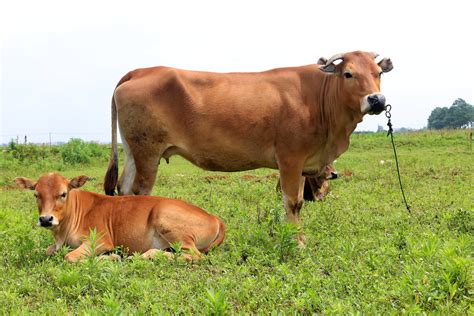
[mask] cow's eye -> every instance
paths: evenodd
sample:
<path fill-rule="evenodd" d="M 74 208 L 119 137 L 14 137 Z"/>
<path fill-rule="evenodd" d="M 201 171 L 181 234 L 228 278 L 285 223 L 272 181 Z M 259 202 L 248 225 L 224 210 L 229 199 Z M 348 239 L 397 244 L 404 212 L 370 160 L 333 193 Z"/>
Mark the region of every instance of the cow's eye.
<path fill-rule="evenodd" d="M 348 78 L 352 78 L 353 77 L 352 73 L 346 71 L 343 75 L 344 75 L 344 77 L 348 79 Z"/>
<path fill-rule="evenodd" d="M 67 192 L 65 192 L 60 195 L 61 198 L 65 198 L 67 194 Z"/>

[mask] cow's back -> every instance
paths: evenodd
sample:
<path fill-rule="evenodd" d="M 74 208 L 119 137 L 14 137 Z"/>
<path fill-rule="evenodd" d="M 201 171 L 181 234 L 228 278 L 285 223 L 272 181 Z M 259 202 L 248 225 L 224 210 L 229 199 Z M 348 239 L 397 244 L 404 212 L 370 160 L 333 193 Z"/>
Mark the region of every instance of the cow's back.
<path fill-rule="evenodd" d="M 168 157 L 174 154 L 179 154 L 202 168 L 210 170 L 235 171 L 264 167 L 276 168 L 275 153 L 275 143 L 280 142 L 294 143 L 299 140 L 294 127 L 308 126 L 308 114 L 301 96 L 301 84 L 298 72 L 305 67 L 278 69 L 260 73 L 217 73 L 190 71 L 164 67 L 156 67 L 136 70 L 130 73 L 130 79 L 117 88 L 115 94 L 120 130 L 128 145 L 147 154 Z"/>

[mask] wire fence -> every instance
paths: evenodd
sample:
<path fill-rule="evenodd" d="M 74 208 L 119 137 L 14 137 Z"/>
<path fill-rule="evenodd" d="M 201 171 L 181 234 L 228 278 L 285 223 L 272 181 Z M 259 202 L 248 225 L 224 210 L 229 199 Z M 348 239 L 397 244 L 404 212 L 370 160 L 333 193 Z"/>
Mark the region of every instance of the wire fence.
<path fill-rule="evenodd" d="M 13 141 L 14 142 L 20 144 L 27 144 L 31 143 L 38 144 L 45 144 L 54 145 L 60 143 L 64 143 L 68 141 L 73 138 L 77 138 L 81 139 L 85 141 L 91 141 L 101 143 L 111 143 L 111 138 L 110 134 L 98 132 L 76 132 L 78 133 L 70 132 L 39 132 L 37 133 L 29 133 L 7 134 L 0 134 L 1 143 L 0 144 L 5 145 Z"/>

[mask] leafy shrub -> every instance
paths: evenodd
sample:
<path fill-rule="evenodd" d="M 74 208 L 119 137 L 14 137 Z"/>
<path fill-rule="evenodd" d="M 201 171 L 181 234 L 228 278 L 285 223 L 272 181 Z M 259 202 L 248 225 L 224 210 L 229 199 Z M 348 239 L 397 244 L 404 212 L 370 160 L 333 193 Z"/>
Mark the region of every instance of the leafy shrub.
<path fill-rule="evenodd" d="M 85 164 L 90 162 L 91 158 L 91 152 L 86 143 L 80 139 L 72 139 L 66 144 L 60 147 L 60 152 L 61 156 L 64 162 L 71 164 L 76 164 L 80 163 Z"/>
<path fill-rule="evenodd" d="M 296 237 L 298 234 L 298 227 L 292 223 L 288 222 L 280 224 L 276 226 L 276 242 L 274 247 L 278 255 L 280 262 L 284 262 L 288 260 L 288 258 L 294 256 L 297 250 L 297 244 Z"/>
<path fill-rule="evenodd" d="M 450 219 L 448 223 L 448 226 L 452 229 L 456 230 L 463 233 L 473 233 L 474 231 L 474 212 L 468 210 L 462 209 L 458 209 Z"/>
<path fill-rule="evenodd" d="M 72 138 L 69 142 L 64 145 L 59 147 L 60 154 L 62 159 L 65 163 L 72 164 L 86 164 L 90 163 L 92 158 L 103 158 L 108 157 L 106 153 L 100 145 L 96 143 L 90 142 L 89 143 L 77 138 Z"/>
<path fill-rule="evenodd" d="M 4 151 L 7 154 L 5 158 L 25 164 L 28 164 L 44 162 L 60 162 L 72 165 L 79 164 L 87 164 L 91 163 L 93 159 L 106 160 L 109 152 L 106 147 L 94 142 L 86 142 L 80 139 L 74 138 L 64 145 L 56 146 L 29 144 L 18 144 L 13 141 L 10 142 Z"/>
<path fill-rule="evenodd" d="M 207 315 L 216 316 L 227 315 L 227 305 L 225 301 L 225 298 L 224 291 L 222 290 L 216 292 L 214 289 L 208 289 L 207 288 L 206 293 L 205 303 L 207 307 Z"/>
<path fill-rule="evenodd" d="M 12 157 L 17 160 L 21 162 L 35 162 L 46 159 L 49 156 L 57 154 L 57 150 L 53 147 L 44 145 L 40 145 L 30 144 L 21 145 L 11 141 L 7 147 L 6 152 Z"/>

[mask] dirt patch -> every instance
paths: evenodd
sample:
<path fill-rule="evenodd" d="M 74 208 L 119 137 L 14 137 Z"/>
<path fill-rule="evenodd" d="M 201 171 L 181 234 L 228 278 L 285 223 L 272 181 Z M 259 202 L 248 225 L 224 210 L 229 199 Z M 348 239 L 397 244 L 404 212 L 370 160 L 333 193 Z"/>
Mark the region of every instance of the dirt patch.
<path fill-rule="evenodd" d="M 221 175 L 214 175 L 210 176 L 205 176 L 204 179 L 209 182 L 215 181 L 218 180 L 224 180 L 229 179 L 229 176 Z"/>
<path fill-rule="evenodd" d="M 24 189 L 17 187 L 19 186 L 13 185 L 2 185 L 4 186 L 0 186 L 0 189 L 5 190 L 22 190 Z"/>
<path fill-rule="evenodd" d="M 267 175 L 261 176 L 260 176 L 249 174 L 244 174 L 239 178 L 245 181 L 257 181 L 255 182 L 263 181 L 269 179 L 278 178 L 279 174 L 275 172 L 273 173 Z M 204 179 L 209 182 L 221 180 L 227 180 L 231 177 L 230 176 L 222 175 L 208 175 L 210 176 L 205 176 Z"/>
<path fill-rule="evenodd" d="M 347 169 L 346 169 L 341 172 L 343 173 L 340 173 L 340 176 L 349 177 L 353 176 L 353 172 Z"/>
<path fill-rule="evenodd" d="M 257 176 L 253 175 L 244 175 L 240 177 L 242 178 L 241 179 L 249 181 L 254 180 L 260 180 L 262 177 Z"/>
<path fill-rule="evenodd" d="M 241 176 L 241 179 L 248 181 L 261 181 L 269 179 L 278 178 L 280 174 L 276 173 L 271 173 L 271 174 L 263 176 L 250 175 L 248 174 Z"/>

